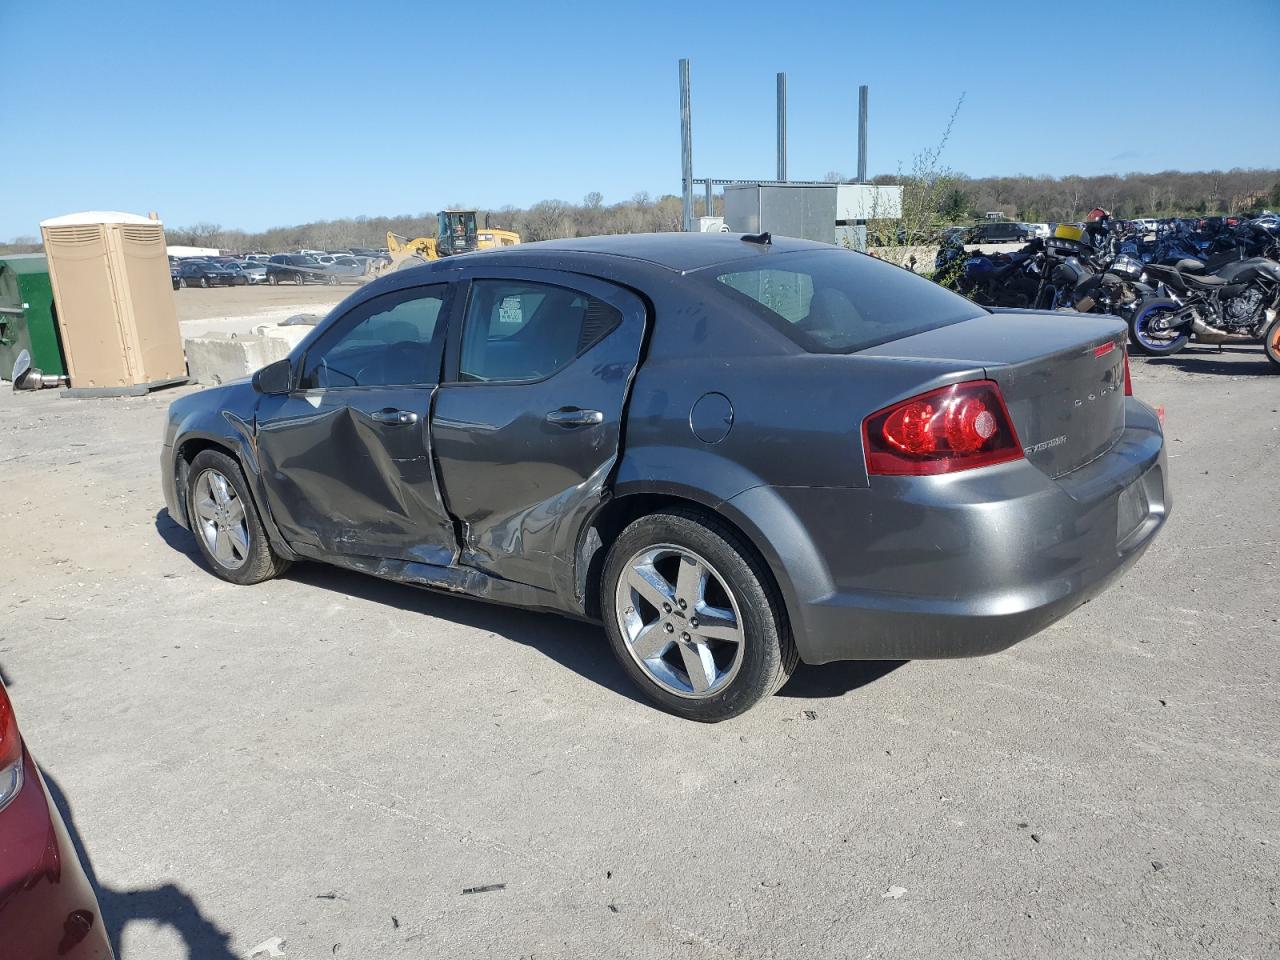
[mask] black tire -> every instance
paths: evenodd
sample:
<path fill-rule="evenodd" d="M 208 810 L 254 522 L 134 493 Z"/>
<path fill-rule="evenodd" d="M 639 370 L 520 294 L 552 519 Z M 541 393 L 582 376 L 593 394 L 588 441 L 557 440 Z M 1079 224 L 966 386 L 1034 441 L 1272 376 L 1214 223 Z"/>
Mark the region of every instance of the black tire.
<path fill-rule="evenodd" d="M 794 671 L 799 658 L 779 594 L 766 568 L 739 534 L 721 520 L 692 511 L 676 510 L 642 517 L 628 526 L 613 543 L 605 562 L 600 584 L 600 607 L 608 639 L 620 664 L 649 700 L 673 714 L 698 722 L 718 722 L 740 715 L 761 700 L 775 693 Z M 617 586 L 635 555 L 659 545 L 685 549 L 710 563 L 736 602 L 743 638 L 741 663 L 722 689 L 699 699 L 678 695 L 665 688 L 633 658 L 618 620 Z"/>
<path fill-rule="evenodd" d="M 289 560 L 275 554 L 271 547 L 251 494 L 237 462 L 226 454 L 213 450 L 204 450 L 195 457 L 188 472 L 186 493 L 189 525 L 206 563 L 215 575 L 230 582 L 243 585 L 256 584 L 280 575 L 292 565 Z M 210 549 L 201 530 L 196 505 L 198 487 L 203 476 L 211 471 L 224 477 L 243 507 L 248 547 L 239 566 L 231 566 L 218 559 Z"/>
<path fill-rule="evenodd" d="M 278 275 L 274 273 L 267 275 L 267 282 L 271 285 L 278 285 L 279 281 Z"/>
<path fill-rule="evenodd" d="M 1280 372 L 1280 315 L 1267 327 L 1263 335 L 1264 352 L 1276 372 Z"/>
<path fill-rule="evenodd" d="M 1144 300 L 1135 308 L 1128 322 L 1130 342 L 1137 351 L 1148 356 L 1167 356 L 1175 354 L 1187 346 L 1190 338 L 1185 332 L 1164 342 L 1152 338 L 1147 331 L 1149 322 L 1156 313 L 1178 310 L 1180 306 L 1170 298 L 1152 297 Z"/>

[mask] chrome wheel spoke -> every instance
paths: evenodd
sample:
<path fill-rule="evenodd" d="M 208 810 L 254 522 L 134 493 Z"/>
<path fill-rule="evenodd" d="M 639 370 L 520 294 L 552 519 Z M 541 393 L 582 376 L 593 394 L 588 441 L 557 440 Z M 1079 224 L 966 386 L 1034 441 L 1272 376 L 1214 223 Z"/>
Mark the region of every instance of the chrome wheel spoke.
<path fill-rule="evenodd" d="M 705 693 L 716 680 L 718 672 L 710 650 L 706 644 L 694 641 L 690 642 L 681 641 L 678 646 L 690 686 L 695 694 Z"/>
<path fill-rule="evenodd" d="M 198 517 L 202 520 L 208 522 L 213 522 L 216 518 L 216 508 L 213 500 L 207 497 L 204 497 L 196 500 L 195 505 L 195 510 Z"/>
<path fill-rule="evenodd" d="M 242 524 L 229 527 L 226 534 L 237 560 L 243 559 L 248 554 L 248 541 L 247 532 Z"/>
<path fill-rule="evenodd" d="M 671 605 L 675 600 L 675 590 L 665 577 L 651 565 L 633 565 L 628 573 L 627 582 L 629 587 L 661 613 L 664 604 Z"/>
<path fill-rule="evenodd" d="M 233 496 L 226 505 L 226 517 L 228 522 L 234 525 L 243 525 L 245 517 L 243 503 L 239 498 Z"/>
<path fill-rule="evenodd" d="M 660 656 L 665 652 L 672 642 L 673 638 L 671 634 L 666 631 L 661 621 L 655 621 L 641 629 L 632 641 L 632 648 L 641 660 L 650 660 Z"/>
<path fill-rule="evenodd" d="M 230 566 L 236 562 L 230 535 L 226 532 L 220 529 L 214 533 L 213 553 L 216 559 L 225 565 Z"/>
<path fill-rule="evenodd" d="M 675 592 L 678 599 L 685 601 L 689 609 L 693 609 L 702 598 L 705 588 L 707 572 L 700 560 L 688 555 L 681 556 Z"/>
<path fill-rule="evenodd" d="M 219 473 L 211 471 L 208 475 L 210 488 L 214 499 L 218 505 L 226 505 L 231 497 L 226 478 Z"/>
<path fill-rule="evenodd" d="M 734 612 L 729 609 L 713 607 L 703 603 L 698 606 L 696 618 L 697 626 L 692 631 L 702 638 L 738 643 L 742 640 L 741 630 Z"/>

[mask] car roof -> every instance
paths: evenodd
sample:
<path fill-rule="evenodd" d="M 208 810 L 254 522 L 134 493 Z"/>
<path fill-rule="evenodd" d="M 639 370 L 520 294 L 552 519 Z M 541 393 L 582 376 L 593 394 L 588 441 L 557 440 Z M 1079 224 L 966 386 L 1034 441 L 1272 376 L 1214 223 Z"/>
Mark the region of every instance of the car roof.
<path fill-rule="evenodd" d="M 786 237 L 774 237 L 769 245 L 743 241 L 744 234 L 664 232 L 658 233 L 583 237 L 527 243 L 480 252 L 476 256 L 502 256 L 513 266 L 525 257 L 534 258 L 542 254 L 570 253 L 619 257 L 648 262 L 679 272 L 686 272 L 721 263 L 765 255 L 810 249 L 832 249 L 832 244 Z"/>

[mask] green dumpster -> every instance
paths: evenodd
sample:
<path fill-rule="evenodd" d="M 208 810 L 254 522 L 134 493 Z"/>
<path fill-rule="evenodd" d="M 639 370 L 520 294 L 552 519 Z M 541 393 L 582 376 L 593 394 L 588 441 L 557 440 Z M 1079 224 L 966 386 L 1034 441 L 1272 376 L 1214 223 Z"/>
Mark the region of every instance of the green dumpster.
<path fill-rule="evenodd" d="M 24 349 L 30 351 L 33 365 L 47 374 L 66 375 L 55 315 L 47 258 L 42 254 L 0 255 L 0 378 L 9 379 L 18 354 Z"/>

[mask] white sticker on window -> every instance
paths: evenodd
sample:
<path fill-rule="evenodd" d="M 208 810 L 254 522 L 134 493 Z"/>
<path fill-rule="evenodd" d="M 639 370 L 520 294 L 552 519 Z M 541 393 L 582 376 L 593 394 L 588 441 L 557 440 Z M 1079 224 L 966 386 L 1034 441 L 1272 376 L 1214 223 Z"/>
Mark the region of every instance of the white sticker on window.
<path fill-rule="evenodd" d="M 503 299 L 499 306 L 499 323 L 508 324 L 519 324 L 523 323 L 522 308 L 522 302 L 519 296 L 508 296 Z"/>

